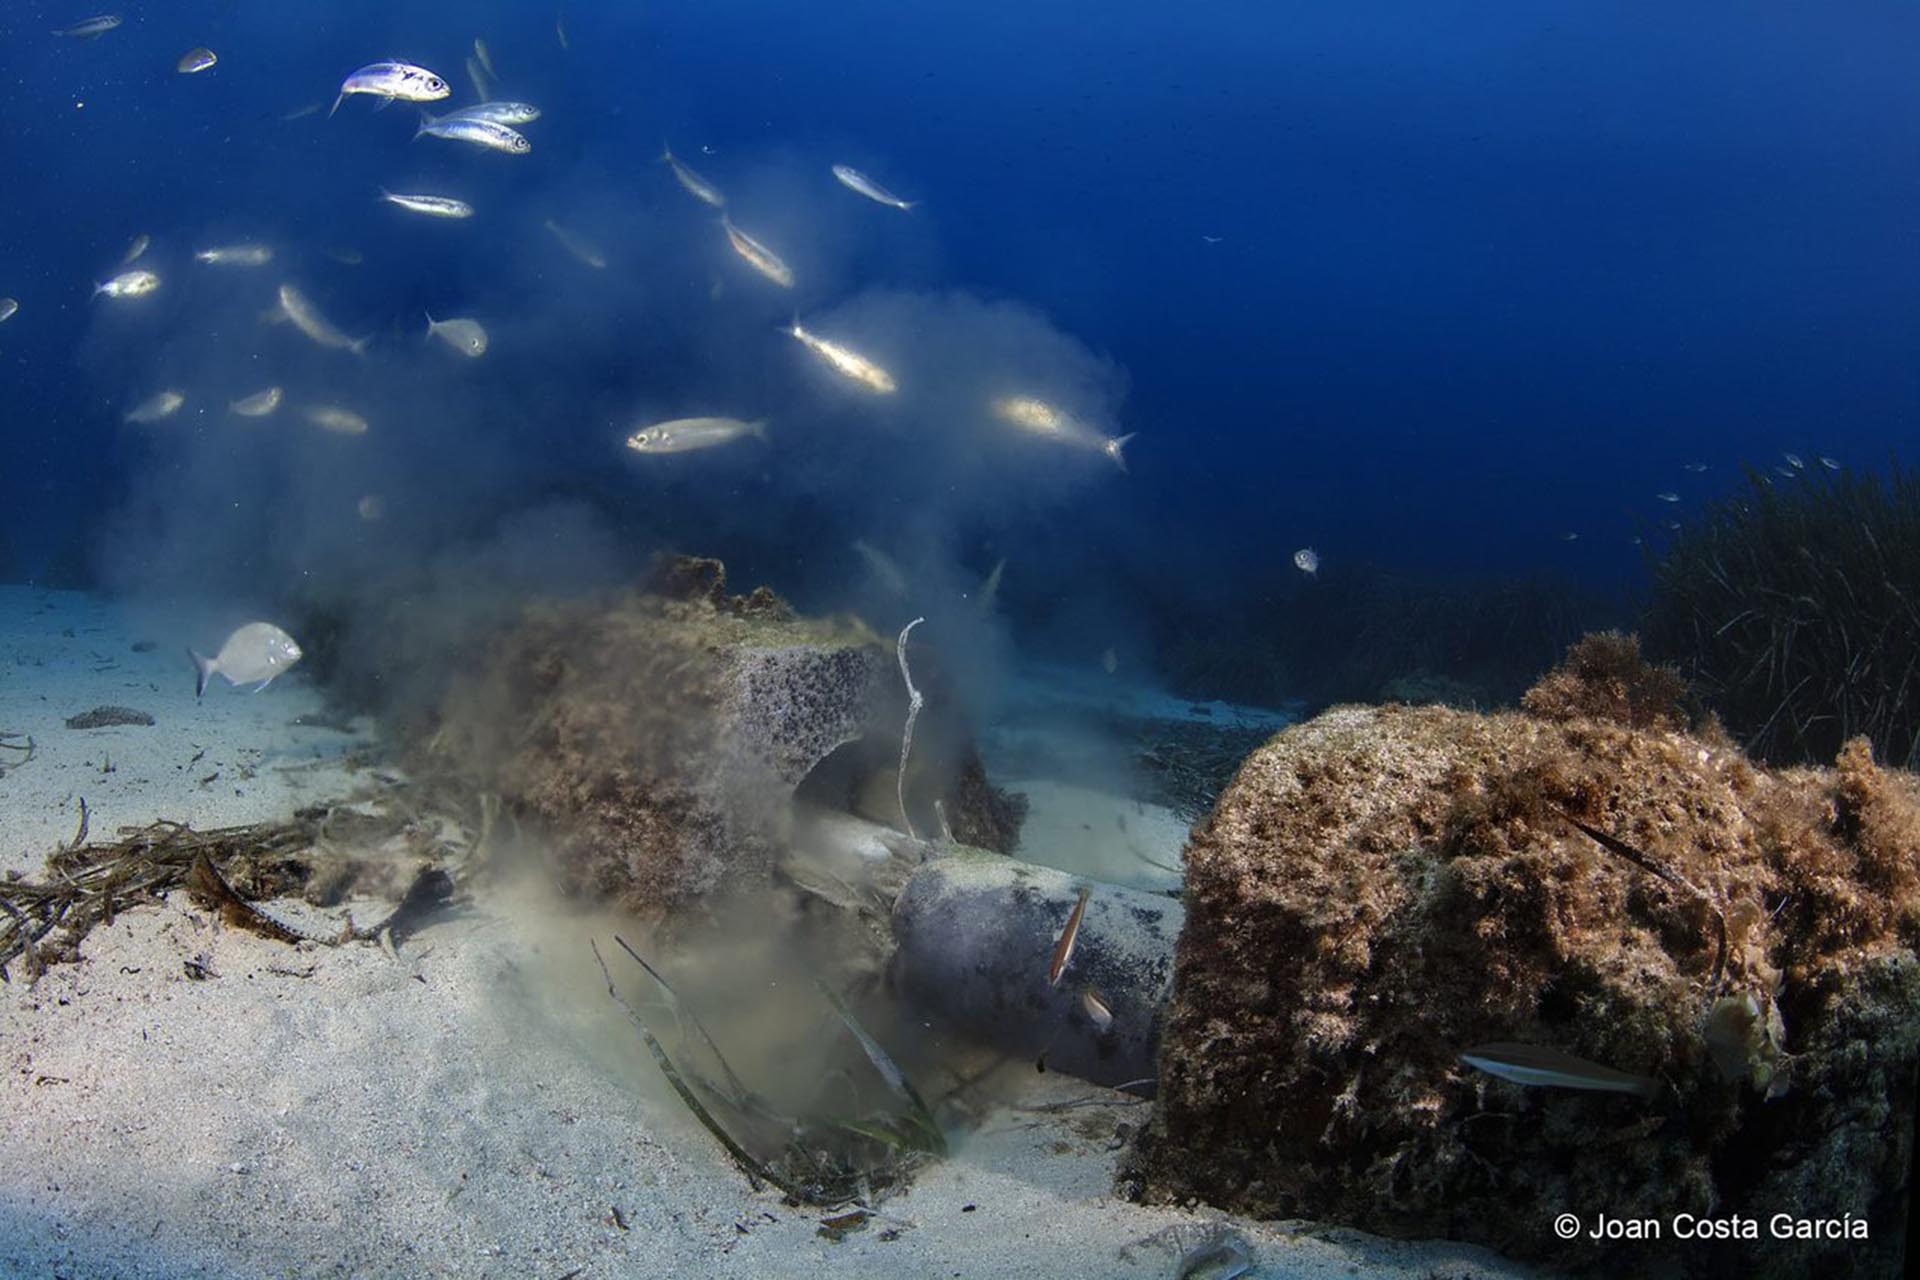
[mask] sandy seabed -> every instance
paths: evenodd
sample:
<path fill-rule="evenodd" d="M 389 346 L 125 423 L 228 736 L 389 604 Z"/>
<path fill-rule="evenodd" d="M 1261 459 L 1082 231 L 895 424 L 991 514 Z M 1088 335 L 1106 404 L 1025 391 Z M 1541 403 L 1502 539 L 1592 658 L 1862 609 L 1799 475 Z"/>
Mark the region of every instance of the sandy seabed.
<path fill-rule="evenodd" d="M 1145 1106 L 1053 1073 L 1026 1083 L 863 1229 L 836 1243 L 819 1234 L 819 1212 L 785 1206 L 777 1192 L 753 1190 L 670 1092 L 600 982 L 582 940 L 608 922 L 556 919 L 504 894 L 437 917 L 393 955 L 372 945 L 294 946 L 226 928 L 179 893 L 162 906 L 131 910 L 89 936 L 79 962 L 0 987 L 0 1275 L 28 1277 L 485 1276 L 514 1277 L 1088 1277 L 1173 1276 L 1177 1250 L 1136 1242 L 1177 1227 L 1194 1239 L 1221 1215 L 1133 1205 L 1111 1194 L 1122 1129 L 1143 1122 Z M 78 798 L 88 800 L 95 840 L 164 817 L 204 827 L 274 819 L 353 788 L 348 762 L 378 746 L 371 724 L 350 733 L 292 722 L 323 714 L 316 691 L 291 678 L 256 696 L 220 686 L 196 703 L 183 644 L 216 642 L 137 625 L 94 596 L 0 587 L 0 731 L 34 735 L 36 758 L 0 777 L 0 869 L 39 874 L 45 855 L 73 833 Z M 1532 1275 L 1469 1245 L 1391 1241 L 1311 1224 L 1230 1222 L 1252 1247 L 1259 1277 Z M 149 712 L 156 725 L 72 731 L 64 719 L 107 703 Z M 1053 1113 L 1026 1109 L 1086 1098 L 1098 1103 Z"/>

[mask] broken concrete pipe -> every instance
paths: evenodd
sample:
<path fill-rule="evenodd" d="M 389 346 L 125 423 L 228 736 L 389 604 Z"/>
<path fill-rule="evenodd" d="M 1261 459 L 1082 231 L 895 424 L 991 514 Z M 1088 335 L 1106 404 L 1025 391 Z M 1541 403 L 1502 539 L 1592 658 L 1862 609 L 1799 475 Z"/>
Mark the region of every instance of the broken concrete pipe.
<path fill-rule="evenodd" d="M 894 909 L 894 987 L 908 1002 L 981 1040 L 1059 1072 L 1145 1094 L 1153 1093 L 1162 1012 L 1171 989 L 1174 949 L 1185 915 L 1179 903 L 1162 895 L 1081 880 L 1063 872 L 963 847 L 929 860 L 912 874 Z M 1050 963 L 1084 885 L 1091 891 L 1073 951 L 1057 983 L 1049 981 Z"/>

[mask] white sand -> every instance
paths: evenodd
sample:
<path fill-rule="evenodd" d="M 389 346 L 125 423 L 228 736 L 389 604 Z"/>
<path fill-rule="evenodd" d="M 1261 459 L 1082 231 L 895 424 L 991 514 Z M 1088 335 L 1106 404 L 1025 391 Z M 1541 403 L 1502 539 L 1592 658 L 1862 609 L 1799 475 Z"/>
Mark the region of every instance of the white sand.
<path fill-rule="evenodd" d="M 121 827 L 166 818 L 206 828 L 270 820 L 348 789 L 342 761 L 348 752 L 370 745 L 371 723 L 358 721 L 356 734 L 290 724 L 297 717 L 322 715 L 322 700 L 298 669 L 258 694 L 235 689 L 218 676 L 199 701 L 187 645 L 216 650 L 224 635 L 181 635 L 160 627 L 143 627 L 95 595 L 0 585 L 0 732 L 31 735 L 35 758 L 20 765 L 21 752 L 0 748 L 0 871 L 39 872 L 51 848 L 75 835 L 79 798 L 89 802 L 92 839 L 108 839 Z M 156 724 L 80 730 L 66 728 L 65 720 L 106 704 L 151 713 Z M 134 652 L 135 643 L 151 643 L 151 651 Z"/>
<path fill-rule="evenodd" d="M 296 947 L 225 929 L 178 894 L 166 906 L 137 909 L 91 935 L 80 961 L 0 992 L 0 1276 L 234 1276 L 767 1277 L 795 1275 L 1113 1277 L 1171 1277 L 1174 1254 L 1144 1247 L 1122 1261 L 1121 1247 L 1170 1226 L 1217 1218 L 1132 1205 L 1111 1197 L 1117 1125 L 1144 1121 L 1144 1106 L 1104 1106 L 1045 1116 L 1001 1108 L 883 1211 L 904 1224 L 890 1241 L 879 1222 L 835 1245 L 815 1234 L 818 1214 L 787 1208 L 775 1193 L 754 1193 L 663 1084 L 624 1016 L 604 997 L 583 940 L 600 922 L 560 921 L 502 894 L 442 916 L 393 958 L 373 946 Z M 276 774 L 272 766 L 311 756 L 311 742 L 284 724 L 313 698 L 295 684 L 253 697 L 222 688 L 196 709 L 183 658 L 127 653 L 133 637 L 95 603 L 32 592 L 53 611 L 0 610 L 0 728 L 33 731 L 48 753 L 0 782 L 7 854 L 18 864 L 71 831 L 70 795 L 87 793 L 105 826 L 170 817 L 225 823 L 281 815 L 321 785 Z M 1265 1277 L 1525 1275 L 1471 1246 L 1403 1243 L 1287 1225 L 1241 1225 Z M 99 702 L 125 702 L 156 714 L 154 730 L 66 731 L 59 720 Z M 1057 1075 L 1024 1077 L 1030 1105 L 1100 1092 Z M 205 768 L 254 768 L 253 780 L 202 788 L 180 760 L 205 745 Z M 75 671 L 76 646 L 120 660 L 116 672 Z M 45 667 L 4 665 L 19 654 L 40 655 Z M 189 978 L 186 961 L 198 960 L 218 976 Z M 116 772 L 90 773 L 110 748 Z"/>
<path fill-rule="evenodd" d="M 1022 859 L 1110 883 L 1155 890 L 1175 887 L 1180 883 L 1183 852 L 1189 826 L 1171 809 L 1122 796 L 1098 788 L 1041 778 L 1012 780 L 1004 785 L 1027 797 L 1029 806 L 1015 853 Z"/>

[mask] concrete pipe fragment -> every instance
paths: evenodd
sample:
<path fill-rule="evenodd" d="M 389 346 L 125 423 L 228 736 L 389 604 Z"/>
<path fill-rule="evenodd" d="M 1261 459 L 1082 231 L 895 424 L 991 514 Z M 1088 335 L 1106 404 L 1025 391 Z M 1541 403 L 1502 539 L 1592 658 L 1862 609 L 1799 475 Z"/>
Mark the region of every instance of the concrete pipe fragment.
<path fill-rule="evenodd" d="M 958 848 L 929 860 L 913 873 L 894 907 L 894 988 L 914 1006 L 987 1043 L 1059 1071 L 1110 1086 L 1132 1084 L 1135 1092 L 1152 1094 L 1162 1013 L 1171 988 L 1175 943 L 1185 916 L 1179 903 L 1165 896 L 1076 878 L 1067 873 L 972 849 Z M 1084 884 L 1092 889 L 1074 948 L 1057 985 L 1049 982 L 1050 962 Z M 1085 997 L 1090 992 L 1112 1014 L 1109 1026 Z"/>

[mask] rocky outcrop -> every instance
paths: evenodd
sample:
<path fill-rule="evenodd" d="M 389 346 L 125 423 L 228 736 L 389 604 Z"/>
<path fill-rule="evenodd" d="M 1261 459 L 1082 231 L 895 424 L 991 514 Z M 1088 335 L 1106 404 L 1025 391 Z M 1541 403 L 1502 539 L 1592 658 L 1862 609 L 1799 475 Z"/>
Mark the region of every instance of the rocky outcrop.
<path fill-rule="evenodd" d="M 1280 734 L 1252 756 L 1187 848 L 1187 912 L 1161 1059 L 1159 1106 L 1126 1177 L 1148 1199 L 1201 1200 L 1245 1214 L 1322 1219 L 1384 1233 L 1468 1239 L 1560 1266 L 1640 1274 L 1896 1274 L 1902 1240 L 1920 1040 L 1920 795 L 1913 776 L 1876 767 L 1858 742 L 1831 769 L 1763 770 L 1714 732 L 1693 732 L 1612 644 L 1577 657 L 1528 700 L 1538 714 L 1479 715 L 1445 708 L 1342 707 Z M 1467 1068 L 1459 1052 L 1487 1041 L 1542 1045 L 1664 1083 L 1656 1098 L 1522 1086 Z M 1664 1224 L 1662 1241 L 1560 1239 L 1553 1228 L 1558 1213 Z M 1758 1237 L 1703 1245 L 1673 1237 L 1676 1215 L 1752 1223 Z M 1854 1239 L 1775 1238 L 1775 1214 L 1863 1233 Z"/>
<path fill-rule="evenodd" d="M 495 645 L 481 671 L 450 686 L 428 749 L 434 768 L 454 771 L 471 787 L 498 794 L 510 812 L 542 833 L 562 889 L 642 912 L 658 912 L 767 875 L 788 832 L 793 794 L 823 761 L 896 761 L 906 704 L 892 647 L 855 619 L 802 619 L 767 589 L 729 597 L 719 562 L 682 558 L 662 561 L 643 589 L 618 598 L 535 604 Z M 1003 813 L 983 807 L 981 796 L 1006 801 L 966 772 L 979 766 L 957 708 L 929 692 L 909 794 L 930 811 L 934 797 L 972 832 L 1003 824 Z"/>

